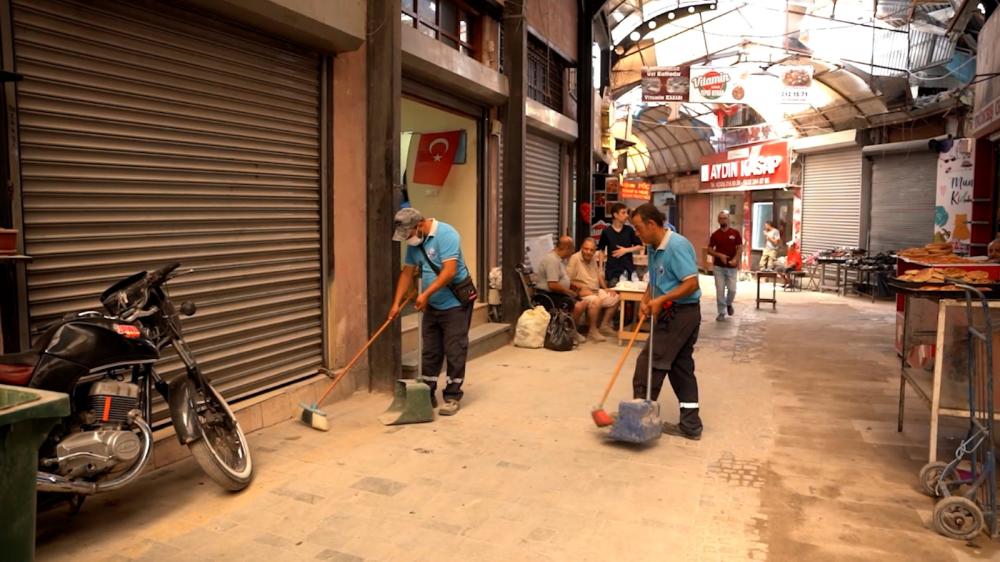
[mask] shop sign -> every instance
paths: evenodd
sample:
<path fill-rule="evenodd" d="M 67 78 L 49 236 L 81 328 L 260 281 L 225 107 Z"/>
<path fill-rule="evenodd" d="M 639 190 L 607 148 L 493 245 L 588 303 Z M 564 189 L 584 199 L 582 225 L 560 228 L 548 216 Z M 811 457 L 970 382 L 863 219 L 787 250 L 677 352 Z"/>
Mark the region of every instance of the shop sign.
<path fill-rule="evenodd" d="M 747 93 L 744 83 L 747 73 L 744 69 L 732 67 L 692 66 L 690 70 L 690 86 L 689 97 L 691 102 L 710 103 L 743 103 Z"/>
<path fill-rule="evenodd" d="M 934 242 L 950 242 L 957 254 L 968 255 L 970 248 L 971 235 L 968 222 L 972 217 L 974 176 L 974 156 L 972 139 L 956 139 L 950 150 L 939 155 L 937 166 L 937 180 Z"/>
<path fill-rule="evenodd" d="M 690 67 L 684 66 L 673 66 L 669 67 L 642 67 L 642 101 L 646 103 L 653 102 L 687 102 L 689 95 L 689 87 Z"/>
<path fill-rule="evenodd" d="M 986 103 L 985 106 L 974 112 L 973 117 L 973 129 L 977 136 L 985 136 L 994 130 L 1000 123 L 1000 95 L 998 97 Z"/>
<path fill-rule="evenodd" d="M 704 191 L 764 189 L 781 187 L 789 183 L 788 143 L 783 141 L 773 143 L 761 144 L 737 149 L 702 157 L 700 171 L 700 190 Z"/>
<path fill-rule="evenodd" d="M 651 185 L 650 183 L 637 180 L 626 180 L 621 182 L 619 199 L 650 200 Z"/>
<path fill-rule="evenodd" d="M 773 72 L 778 76 L 781 82 L 780 89 L 780 101 L 784 104 L 808 104 L 813 80 L 813 67 L 809 65 L 780 65 L 772 68 Z"/>

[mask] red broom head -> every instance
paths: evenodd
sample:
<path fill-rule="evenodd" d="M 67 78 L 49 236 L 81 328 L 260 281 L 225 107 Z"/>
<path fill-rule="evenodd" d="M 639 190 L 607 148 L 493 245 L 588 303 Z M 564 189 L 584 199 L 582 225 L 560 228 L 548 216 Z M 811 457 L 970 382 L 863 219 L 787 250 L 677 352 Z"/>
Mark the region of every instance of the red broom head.
<path fill-rule="evenodd" d="M 592 411 L 592 417 L 595 423 L 599 427 L 605 427 L 613 425 L 614 421 L 610 415 L 606 411 L 602 409 L 596 409 Z"/>

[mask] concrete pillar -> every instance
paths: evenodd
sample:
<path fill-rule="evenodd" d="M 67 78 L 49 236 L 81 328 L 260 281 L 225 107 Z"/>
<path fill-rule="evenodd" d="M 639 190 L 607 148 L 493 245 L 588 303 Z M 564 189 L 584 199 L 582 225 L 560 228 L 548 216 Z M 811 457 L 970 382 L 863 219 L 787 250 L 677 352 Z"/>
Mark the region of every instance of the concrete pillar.
<path fill-rule="evenodd" d="M 333 64 L 333 178 L 334 182 L 332 224 L 334 244 L 333 248 L 332 309 L 328 315 L 331 347 L 330 353 L 335 367 L 342 367 L 367 340 L 368 320 L 368 285 L 366 279 L 367 239 L 363 236 L 366 226 L 366 152 L 367 142 L 366 125 L 367 106 L 365 53 L 363 49 L 338 55 Z M 353 369 L 352 374 L 341 383 L 345 394 L 357 389 L 369 387 L 367 362 L 363 361 Z"/>

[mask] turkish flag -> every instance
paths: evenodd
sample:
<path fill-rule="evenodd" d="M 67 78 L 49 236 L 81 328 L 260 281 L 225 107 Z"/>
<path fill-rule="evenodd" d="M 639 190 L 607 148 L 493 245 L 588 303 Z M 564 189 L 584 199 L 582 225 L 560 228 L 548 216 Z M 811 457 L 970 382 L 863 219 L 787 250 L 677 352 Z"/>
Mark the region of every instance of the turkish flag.
<path fill-rule="evenodd" d="M 421 134 L 415 162 L 412 180 L 414 183 L 427 185 L 442 186 L 445 182 L 452 166 L 455 154 L 458 149 L 462 130 L 436 133 L 425 133 Z"/>

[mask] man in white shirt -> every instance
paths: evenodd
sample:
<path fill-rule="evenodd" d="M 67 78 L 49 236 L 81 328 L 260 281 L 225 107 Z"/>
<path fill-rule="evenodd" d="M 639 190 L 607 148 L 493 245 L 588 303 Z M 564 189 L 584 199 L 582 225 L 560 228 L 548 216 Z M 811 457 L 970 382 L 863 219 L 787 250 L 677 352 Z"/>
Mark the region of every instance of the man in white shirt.
<path fill-rule="evenodd" d="M 760 262 L 760 270 L 773 270 L 775 264 L 777 260 L 777 251 L 781 241 L 780 234 L 771 221 L 765 221 L 765 245 Z"/>

